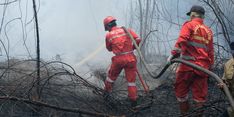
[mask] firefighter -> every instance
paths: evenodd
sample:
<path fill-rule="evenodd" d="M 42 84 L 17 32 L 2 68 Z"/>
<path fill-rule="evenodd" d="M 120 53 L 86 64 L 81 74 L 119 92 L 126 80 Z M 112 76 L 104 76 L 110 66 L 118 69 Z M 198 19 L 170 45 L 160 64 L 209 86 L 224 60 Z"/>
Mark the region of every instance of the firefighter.
<path fill-rule="evenodd" d="M 224 71 L 222 79 L 224 82 L 225 83 L 226 83 L 233 98 L 234 96 L 234 43 L 233 41 L 230 45 L 232 57 L 225 63 L 224 67 Z M 232 108 L 230 107 L 228 107 L 223 116 L 224 117 L 234 117 L 234 112 Z M 221 88 L 223 88 L 223 85 L 224 84 L 220 83 L 217 85 Z"/>
<path fill-rule="evenodd" d="M 203 23 L 205 12 L 204 8 L 201 6 L 194 5 L 187 14 L 190 18 L 190 20 L 184 23 L 182 27 L 177 41 L 170 55 L 167 60 L 169 62 L 174 58 L 179 57 L 192 63 L 200 66 L 207 69 L 210 69 L 214 63 L 214 56 L 213 39 L 213 35 L 211 29 Z M 200 71 L 194 69 L 183 64 L 180 64 L 176 71 L 176 80 L 174 85 L 175 87 L 175 94 L 177 99 L 179 103 L 180 111 L 182 116 L 186 115 L 189 110 L 190 106 L 188 100 L 188 93 L 191 88 L 192 93 L 192 97 L 195 103 L 195 107 L 198 108 L 203 107 L 203 106 L 207 99 L 208 86 L 207 81 L 209 76 Z M 202 111 L 198 113 L 200 117 L 202 115 Z"/>
<path fill-rule="evenodd" d="M 121 71 L 122 71 L 123 68 L 125 72 L 125 76 L 128 84 L 128 96 L 131 102 L 132 107 L 137 105 L 137 89 L 135 81 L 136 79 L 136 72 L 137 68 L 136 64 L 137 60 L 135 55 L 134 55 L 133 51 L 135 48 L 130 38 L 127 34 L 123 29 L 123 28 L 117 26 L 116 20 L 117 19 L 111 16 L 109 16 L 105 18 L 103 24 L 104 22 L 105 31 L 109 31 L 106 35 L 106 48 L 108 51 L 112 51 L 115 56 L 113 56 L 111 60 L 112 62 L 108 71 L 108 73 L 107 77 L 105 81 L 105 86 L 104 88 L 106 92 L 105 95 L 107 94 L 108 95 L 112 90 L 112 86 L 114 82 L 117 78 Z M 135 40 L 138 45 L 141 41 L 141 40 L 138 36 L 133 30 L 129 29 L 128 30 Z"/>

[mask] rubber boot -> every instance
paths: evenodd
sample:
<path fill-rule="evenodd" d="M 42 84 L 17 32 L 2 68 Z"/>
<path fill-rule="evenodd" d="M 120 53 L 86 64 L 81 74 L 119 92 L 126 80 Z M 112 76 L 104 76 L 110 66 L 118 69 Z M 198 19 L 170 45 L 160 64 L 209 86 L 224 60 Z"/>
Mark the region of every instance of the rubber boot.
<path fill-rule="evenodd" d="M 195 102 L 195 108 L 197 109 L 196 116 L 194 117 L 202 117 L 204 112 L 204 109 L 202 108 L 204 104 L 204 102 Z"/>
<path fill-rule="evenodd" d="M 184 101 L 186 102 L 181 102 L 179 103 L 180 107 L 180 112 L 182 116 L 183 117 L 185 117 L 189 110 L 189 105 L 188 101 Z"/>

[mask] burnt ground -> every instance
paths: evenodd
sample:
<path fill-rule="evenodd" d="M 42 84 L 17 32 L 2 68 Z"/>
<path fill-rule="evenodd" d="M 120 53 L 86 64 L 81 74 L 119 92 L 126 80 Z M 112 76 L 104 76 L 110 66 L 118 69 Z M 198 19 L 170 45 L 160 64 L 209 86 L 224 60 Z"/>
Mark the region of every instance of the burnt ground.
<path fill-rule="evenodd" d="M 3 67 L 8 65 L 1 63 L 2 68 L 0 72 L 1 73 L 0 86 L 0 116 L 3 117 L 79 117 L 114 116 L 141 117 L 179 117 L 180 115 L 178 109 L 178 103 L 175 98 L 173 87 L 174 78 L 174 74 L 166 73 L 162 76 L 163 82 L 159 83 L 157 80 L 144 76 L 144 78 L 150 86 L 150 91 L 147 95 L 144 92 L 141 85 L 137 81 L 139 99 L 137 108 L 131 108 L 129 101 L 127 98 L 127 84 L 124 76 L 120 76 L 114 85 L 114 89 L 107 101 L 103 97 L 103 81 L 106 77 L 105 72 L 97 72 L 101 78 L 98 79 L 96 75 L 89 78 L 83 78 L 75 73 L 69 65 L 59 62 L 55 62 L 43 63 L 44 67 L 41 68 L 41 78 L 39 87 L 35 85 L 37 81 L 35 76 L 34 61 L 24 61 L 14 60 L 10 65 L 10 67 Z M 208 101 L 205 106 L 200 109 L 204 110 L 204 115 L 208 117 L 215 117 L 220 116 L 229 104 L 223 92 L 216 86 L 216 81 L 209 77 L 209 92 Z M 190 117 L 195 116 L 198 109 L 191 109 L 188 115 Z M 35 89 L 40 88 L 40 100 L 36 100 Z M 191 99 L 190 101 L 191 105 L 193 102 Z"/>
<path fill-rule="evenodd" d="M 126 100 L 122 100 L 114 99 L 110 101 L 113 104 L 109 104 L 109 106 L 111 105 L 116 109 L 112 111 L 117 111 L 113 114 L 121 116 L 119 115 L 125 115 L 131 117 L 178 117 L 180 116 L 179 111 L 178 102 L 177 102 L 174 94 L 173 85 L 173 80 L 171 80 L 166 83 L 165 83 L 158 87 L 153 90 L 150 91 L 150 94 L 142 96 L 139 96 L 139 100 L 138 101 L 140 106 L 139 107 L 137 111 L 137 108 L 135 112 L 130 109 L 130 104 Z M 193 106 L 193 102 L 191 99 L 191 93 L 190 96 L 190 103 L 191 107 L 190 111 L 187 116 L 190 117 L 196 116 L 198 110 L 204 110 L 204 115 L 207 117 L 216 117 L 221 116 L 225 109 L 228 105 L 228 103 L 225 97 L 223 92 L 219 89 L 217 88 L 216 83 L 213 79 L 209 78 L 209 93 L 208 100 L 204 107 L 202 108 L 192 108 Z"/>

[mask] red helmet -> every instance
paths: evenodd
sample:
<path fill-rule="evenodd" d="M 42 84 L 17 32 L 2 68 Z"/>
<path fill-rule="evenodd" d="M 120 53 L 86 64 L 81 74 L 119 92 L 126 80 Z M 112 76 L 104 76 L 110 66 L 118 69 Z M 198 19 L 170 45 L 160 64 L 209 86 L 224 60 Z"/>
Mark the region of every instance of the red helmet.
<path fill-rule="evenodd" d="M 104 20 L 103 22 L 106 29 L 106 25 L 113 21 L 117 21 L 115 20 L 117 19 L 111 16 L 107 16 Z"/>

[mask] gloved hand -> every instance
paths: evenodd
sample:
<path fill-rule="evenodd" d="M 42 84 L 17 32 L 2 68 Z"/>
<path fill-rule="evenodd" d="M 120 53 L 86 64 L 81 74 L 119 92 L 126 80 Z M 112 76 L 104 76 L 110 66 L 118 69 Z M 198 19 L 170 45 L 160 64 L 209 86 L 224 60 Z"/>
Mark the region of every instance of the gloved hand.
<path fill-rule="evenodd" d="M 175 57 L 172 55 L 170 55 L 167 59 L 167 64 L 170 64 L 172 59 Z"/>
<path fill-rule="evenodd" d="M 222 89 L 224 86 L 224 84 L 228 85 L 226 86 L 229 87 L 229 85 L 226 79 L 222 79 L 223 81 L 223 83 L 218 83 L 217 86 Z"/>
<path fill-rule="evenodd" d="M 167 58 L 167 64 L 171 64 L 171 60 L 179 57 L 180 55 L 180 53 L 175 53 L 177 54 L 171 55 Z"/>

